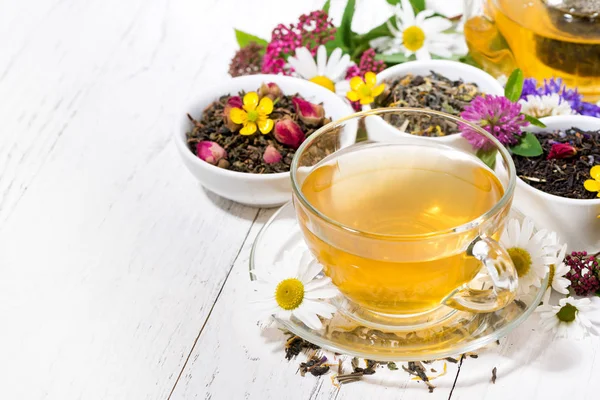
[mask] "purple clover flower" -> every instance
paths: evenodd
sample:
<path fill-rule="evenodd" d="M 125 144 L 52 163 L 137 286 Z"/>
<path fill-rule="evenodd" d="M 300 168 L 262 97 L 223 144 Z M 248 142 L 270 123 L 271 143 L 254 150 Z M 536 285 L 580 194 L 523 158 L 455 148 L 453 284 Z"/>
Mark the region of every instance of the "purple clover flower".
<path fill-rule="evenodd" d="M 513 103 L 504 96 L 486 95 L 485 97 L 479 96 L 472 101 L 464 110 L 461 114 L 461 118 L 478 125 L 498 139 L 503 145 L 508 146 L 516 144 L 519 138 L 523 133 L 520 129 L 530 124 L 525 120 L 525 116 L 521 114 L 521 105 L 517 103 Z M 461 124 L 462 135 L 477 149 L 488 150 L 492 149 L 493 145 L 489 140 L 466 124 Z"/>

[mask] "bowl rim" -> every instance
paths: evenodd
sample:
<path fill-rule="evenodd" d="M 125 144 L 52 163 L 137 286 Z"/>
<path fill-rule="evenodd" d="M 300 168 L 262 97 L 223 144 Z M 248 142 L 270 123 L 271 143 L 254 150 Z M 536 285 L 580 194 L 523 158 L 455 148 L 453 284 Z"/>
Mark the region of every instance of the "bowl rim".
<path fill-rule="evenodd" d="M 543 191 L 532 186 L 527 183 L 517 175 L 517 186 L 530 193 L 542 197 L 546 201 L 571 205 L 589 206 L 600 205 L 600 198 L 592 199 L 574 199 L 551 194 Z M 540 121 L 546 125 L 546 128 L 537 127 L 533 127 L 530 129 L 540 132 L 545 130 L 562 129 L 564 128 L 552 128 L 550 125 L 567 123 L 576 124 L 577 122 L 584 123 L 586 122 L 598 126 L 598 130 L 600 130 L 600 118 L 581 115 L 563 115 L 559 116 L 541 117 Z M 568 122 L 573 120 L 576 122 Z M 575 124 L 573 127 L 577 127 Z"/>
<path fill-rule="evenodd" d="M 516 188 L 516 168 L 507 148 L 498 141 L 498 139 L 480 127 L 458 117 L 438 111 L 428 109 L 403 107 L 403 108 L 389 107 L 357 112 L 325 126 L 313 133 L 308 139 L 303 142 L 295 154 L 290 169 L 293 195 L 308 211 L 326 223 L 353 234 L 357 234 L 374 239 L 399 239 L 422 240 L 441 237 L 459 233 L 480 226 L 502 211 L 504 207 L 513 200 Z M 433 114 L 466 124 L 478 131 L 494 144 L 498 149 L 498 156 L 505 160 L 507 164 L 508 183 L 501 198 L 483 214 L 463 224 L 443 230 L 421 234 L 398 235 L 382 234 L 357 230 L 326 215 L 314 207 L 302 192 L 296 173 L 299 168 L 299 158 L 298 154 L 302 154 L 306 148 L 319 137 L 333 129 L 341 127 L 347 122 L 380 114 L 386 114 L 396 112 L 412 112 L 420 114 Z"/>
<path fill-rule="evenodd" d="M 339 103 L 339 107 L 347 107 L 348 115 L 353 113 L 352 108 L 341 99 L 338 95 L 331 91 L 307 80 L 289 76 L 266 74 L 256 74 L 230 78 L 219 84 L 213 85 L 202 92 L 204 95 L 195 97 L 187 103 L 187 108 L 193 108 L 193 106 L 208 97 L 221 96 L 224 91 L 222 88 L 233 86 L 238 82 L 241 86 L 244 82 L 265 81 L 279 83 L 283 82 L 307 87 L 312 91 L 316 92 L 316 96 L 320 98 L 330 96 L 335 97 Z M 181 129 L 182 120 L 185 119 L 189 121 L 187 114 L 177 120 L 177 124 L 173 136 L 176 146 L 183 157 L 192 164 L 196 165 L 205 170 L 228 177 L 239 179 L 247 179 L 253 181 L 273 181 L 285 179 L 289 179 L 290 171 L 265 174 L 256 174 L 245 172 L 234 171 L 217 167 L 200 159 L 192 153 L 185 143 L 186 131 Z"/>

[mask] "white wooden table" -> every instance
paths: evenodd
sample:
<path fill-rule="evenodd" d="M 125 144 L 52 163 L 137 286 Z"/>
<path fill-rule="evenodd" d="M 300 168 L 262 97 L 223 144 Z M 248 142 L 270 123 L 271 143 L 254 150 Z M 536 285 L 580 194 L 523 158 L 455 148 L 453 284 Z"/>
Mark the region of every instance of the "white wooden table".
<path fill-rule="evenodd" d="M 579 342 L 555 341 L 537 331 L 535 317 L 503 340 L 501 345 L 464 361 L 460 369 L 451 363 L 447 375 L 435 381 L 437 388 L 432 394 L 402 371 L 382 371 L 363 381 L 335 389 L 329 378 L 301 377 L 296 373 L 299 360 L 288 362 L 283 358 L 283 337 L 275 330 L 262 330 L 245 308 L 249 250 L 260 228 L 274 211 L 243 207 L 204 191 L 184 168 L 170 139 L 175 119 L 187 111 L 181 105 L 205 87 L 227 77 L 227 66 L 235 48 L 233 26 L 266 37 L 277 22 L 293 22 L 300 14 L 321 7 L 321 1 L 238 0 L 53 0 L 0 0 L 0 399 L 283 399 L 351 398 L 454 399 L 597 399 L 600 392 L 598 339 Z M 360 27 L 369 28 L 382 20 L 382 0 L 359 2 Z M 342 4 L 334 0 L 331 14 L 339 17 Z M 491 368 L 498 368 L 497 384 L 490 384 Z"/>

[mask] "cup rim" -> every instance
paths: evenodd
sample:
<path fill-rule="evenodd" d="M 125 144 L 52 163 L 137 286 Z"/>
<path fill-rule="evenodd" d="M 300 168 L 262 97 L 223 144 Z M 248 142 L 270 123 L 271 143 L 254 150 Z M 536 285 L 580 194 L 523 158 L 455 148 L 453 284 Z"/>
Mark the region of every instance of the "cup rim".
<path fill-rule="evenodd" d="M 354 234 L 359 234 L 363 236 L 378 239 L 424 239 L 443 236 L 466 231 L 478 226 L 498 213 L 510 202 L 513 197 L 516 185 L 516 170 L 513 160 L 505 146 L 500 143 L 495 137 L 480 127 L 460 118 L 441 112 L 427 109 L 387 107 L 358 112 L 347 116 L 322 127 L 305 140 L 295 153 L 290 169 L 293 194 L 309 211 L 327 223 Z M 299 159 L 307 147 L 313 143 L 319 137 L 353 119 L 362 118 L 369 116 L 376 116 L 396 112 L 412 112 L 420 114 L 431 114 L 450 119 L 458 123 L 466 125 L 482 134 L 496 146 L 502 158 L 508 166 L 507 170 L 509 178 L 508 184 L 501 198 L 496 204 L 483 214 L 476 218 L 459 226 L 443 230 L 419 234 L 403 234 L 399 235 L 383 234 L 361 231 L 341 223 L 320 212 L 309 202 L 303 194 L 296 176 L 299 165 Z"/>

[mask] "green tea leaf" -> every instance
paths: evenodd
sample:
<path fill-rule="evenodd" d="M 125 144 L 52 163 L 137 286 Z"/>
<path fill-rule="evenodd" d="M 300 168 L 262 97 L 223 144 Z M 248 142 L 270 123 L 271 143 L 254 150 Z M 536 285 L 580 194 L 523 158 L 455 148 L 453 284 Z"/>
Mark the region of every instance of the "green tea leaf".
<path fill-rule="evenodd" d="M 330 5 L 330 0 L 326 0 L 326 1 L 323 7 L 323 11 L 328 14 L 329 13 Z"/>
<path fill-rule="evenodd" d="M 514 102 L 518 101 L 521 95 L 523 87 L 523 83 L 524 79 L 522 70 L 517 68 L 511 74 L 507 81 L 505 88 L 505 97 L 509 99 L 510 101 Z"/>
<path fill-rule="evenodd" d="M 356 0 L 348 0 L 345 8 L 342 17 L 341 23 L 336 33 L 336 37 L 339 35 L 343 44 L 348 48 L 352 48 L 352 42 L 353 36 L 357 36 L 351 29 L 351 25 L 353 17 L 355 10 Z"/>
<path fill-rule="evenodd" d="M 256 42 L 257 44 L 262 45 L 266 47 L 268 45 L 268 41 L 267 41 L 256 36 L 239 30 L 235 29 L 235 33 L 238 44 L 240 48 L 244 47 L 250 43 L 252 42 Z"/>
<path fill-rule="evenodd" d="M 526 114 L 522 114 L 524 115 L 526 120 L 531 124 L 542 128 L 546 128 L 546 125 L 542 122 L 536 118 Z"/>
<path fill-rule="evenodd" d="M 476 156 L 482 160 L 488 167 L 493 170 L 495 168 L 497 152 L 497 149 L 487 150 L 481 150 L 481 149 L 477 151 Z"/>
<path fill-rule="evenodd" d="M 381 60 L 390 65 L 402 63 L 410 60 L 410 57 L 406 57 L 403 53 L 397 53 L 395 54 L 377 54 L 375 57 L 376 60 Z"/>
<path fill-rule="evenodd" d="M 535 135 L 529 132 L 520 137 L 519 143 L 514 146 L 509 148 L 513 154 L 526 157 L 534 157 L 539 156 L 543 154 L 543 150 L 539 141 Z"/>

